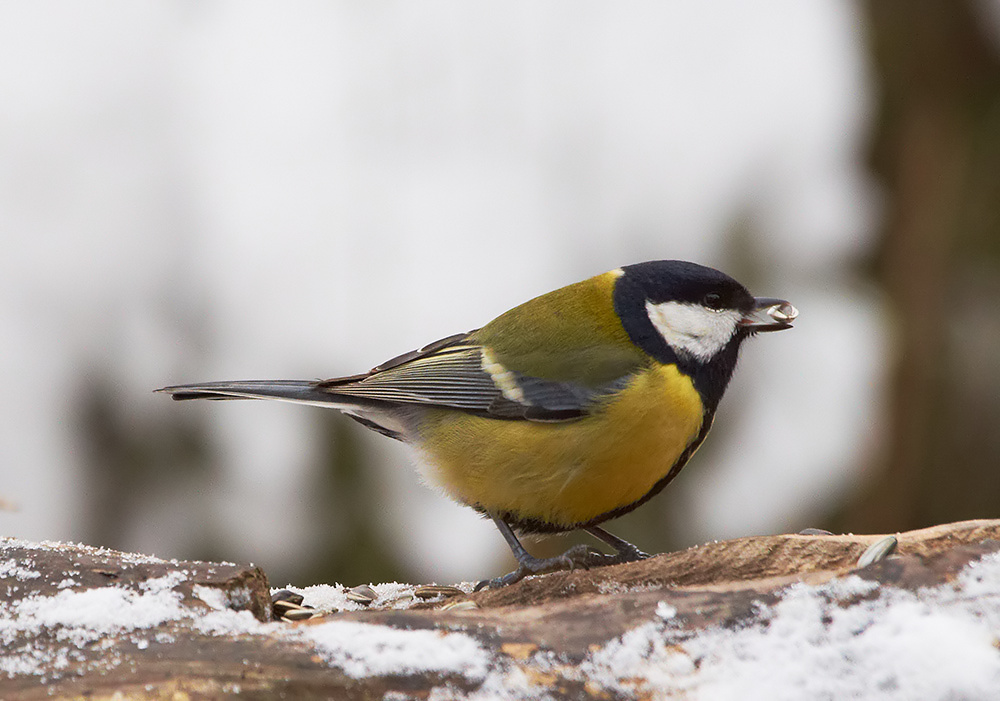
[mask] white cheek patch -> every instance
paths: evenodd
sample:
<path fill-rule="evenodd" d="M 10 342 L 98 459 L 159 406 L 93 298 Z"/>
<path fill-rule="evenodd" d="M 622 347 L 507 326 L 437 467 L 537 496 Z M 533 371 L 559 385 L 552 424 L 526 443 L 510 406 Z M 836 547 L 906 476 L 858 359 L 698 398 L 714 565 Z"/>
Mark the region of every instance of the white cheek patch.
<path fill-rule="evenodd" d="M 657 304 L 647 301 L 646 306 L 647 314 L 653 325 L 663 338 L 674 350 L 703 362 L 707 362 L 726 346 L 735 334 L 741 315 L 738 311 L 730 310 L 715 311 L 696 304 L 676 302 L 666 302 Z"/>

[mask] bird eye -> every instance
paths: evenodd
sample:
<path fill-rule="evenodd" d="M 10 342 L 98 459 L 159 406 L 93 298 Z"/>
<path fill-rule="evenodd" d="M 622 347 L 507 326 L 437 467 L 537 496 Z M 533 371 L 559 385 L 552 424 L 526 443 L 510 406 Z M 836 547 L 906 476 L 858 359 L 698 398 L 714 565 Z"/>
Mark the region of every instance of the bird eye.
<path fill-rule="evenodd" d="M 712 292 L 707 294 L 706 294 L 703 300 L 703 304 L 710 309 L 715 310 L 719 310 L 723 308 L 722 296 L 718 293 Z"/>

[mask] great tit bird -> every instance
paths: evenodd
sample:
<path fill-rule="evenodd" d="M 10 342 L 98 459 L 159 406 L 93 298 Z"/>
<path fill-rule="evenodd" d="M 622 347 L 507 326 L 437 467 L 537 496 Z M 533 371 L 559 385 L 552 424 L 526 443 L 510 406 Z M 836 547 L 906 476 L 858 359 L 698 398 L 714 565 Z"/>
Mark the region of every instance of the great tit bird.
<path fill-rule="evenodd" d="M 659 493 L 678 473 L 706 438 L 720 400 L 733 373 L 741 343 L 754 333 L 789 328 L 798 311 L 785 300 L 753 297 L 744 286 L 720 271 L 690 262 L 666 260 L 629 265 L 544 294 L 506 312 L 479 329 L 445 338 L 390 360 L 363 374 L 318 381 L 234 381 L 163 387 L 175 399 L 275 399 L 334 408 L 372 430 L 414 446 L 428 467 L 429 477 L 454 499 L 493 519 L 519 563 L 516 571 L 481 584 L 500 587 L 530 575 L 567 568 L 633 561 L 647 557 L 641 550 L 601 528 L 599 524 L 631 511 Z M 617 551 L 612 557 L 580 545 L 555 558 L 535 558 L 527 552 L 514 533 L 554 533 L 583 529 Z"/>

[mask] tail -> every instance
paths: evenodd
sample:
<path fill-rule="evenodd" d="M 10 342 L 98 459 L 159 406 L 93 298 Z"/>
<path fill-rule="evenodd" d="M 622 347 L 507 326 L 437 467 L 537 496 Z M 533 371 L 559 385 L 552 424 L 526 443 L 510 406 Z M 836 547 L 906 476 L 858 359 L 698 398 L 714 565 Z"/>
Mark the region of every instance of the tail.
<path fill-rule="evenodd" d="M 270 399 L 340 409 L 346 409 L 357 406 L 357 402 L 322 388 L 314 381 L 290 380 L 250 380 L 248 381 L 223 381 L 163 387 L 154 391 L 170 394 L 174 400 L 205 399 Z"/>

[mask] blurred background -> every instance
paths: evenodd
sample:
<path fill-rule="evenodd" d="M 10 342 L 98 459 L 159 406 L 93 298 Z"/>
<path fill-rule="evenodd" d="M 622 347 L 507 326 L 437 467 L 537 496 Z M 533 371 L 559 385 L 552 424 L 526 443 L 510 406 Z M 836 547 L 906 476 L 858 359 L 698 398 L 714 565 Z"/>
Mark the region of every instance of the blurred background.
<path fill-rule="evenodd" d="M 171 557 L 255 561 L 278 583 L 479 580 L 513 565 L 498 533 L 472 512 L 421 486 L 408 450 L 329 411 L 260 402 L 176 404 L 150 390 L 166 384 L 213 379 L 325 377 L 355 373 L 431 340 L 474 328 L 532 296 L 627 263 L 664 258 L 690 259 L 725 269 L 760 295 L 789 298 L 802 312 L 795 329 L 748 343 L 711 437 L 670 489 L 610 528 L 650 552 L 680 548 L 710 539 L 822 527 L 837 531 L 891 532 L 1000 512 L 1000 1 L 630 2 L 512 0 L 502 4 L 463 0 L 305 2 L 189 1 L 73 3 L 42 1 L 0 3 L 0 535 L 73 541 Z M 539 554 L 556 552 L 572 541 L 555 537 L 529 545 Z"/>

